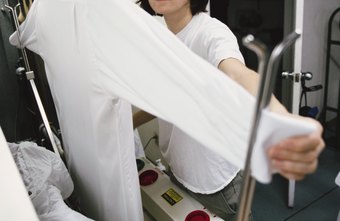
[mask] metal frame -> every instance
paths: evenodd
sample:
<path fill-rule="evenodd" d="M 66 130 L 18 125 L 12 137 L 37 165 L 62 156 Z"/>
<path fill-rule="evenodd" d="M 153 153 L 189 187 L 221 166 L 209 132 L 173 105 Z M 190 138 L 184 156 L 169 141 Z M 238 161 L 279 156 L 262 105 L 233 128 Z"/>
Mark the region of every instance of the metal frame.
<path fill-rule="evenodd" d="M 329 106 L 327 101 L 328 99 L 328 90 L 329 90 L 328 86 L 330 70 L 330 66 L 331 56 L 330 58 L 331 50 L 332 46 L 340 46 L 340 40 L 336 40 L 332 39 L 332 30 L 334 19 L 337 14 L 340 14 L 340 7 L 339 7 L 332 13 L 329 19 L 328 24 L 327 46 L 326 58 L 325 79 L 325 84 L 324 101 L 323 105 L 321 118 L 321 122 L 325 125 L 327 120 L 327 111 L 336 112 L 337 116 L 335 137 L 338 138 L 340 135 L 340 88 L 339 86 L 338 100 L 338 104 L 337 108 L 336 108 Z M 336 138 L 336 147 L 340 148 L 340 140 Z M 340 29 L 340 22 L 339 24 L 339 31 Z"/>
<path fill-rule="evenodd" d="M 42 118 L 44 124 L 49 138 L 54 151 L 60 157 L 64 154 L 63 149 L 62 149 L 60 141 L 56 138 L 52 131 L 45 111 L 40 97 L 36 86 L 34 80 L 35 76 L 33 71 L 31 70 L 25 48 L 21 46 L 20 37 L 21 33 L 20 33 L 18 17 L 17 11 L 20 6 L 20 3 L 13 7 L 9 6 L 7 0 L 5 4 L 1 9 L 1 11 L 5 12 L 6 10 L 4 9 L 8 9 L 12 16 L 15 26 L 17 36 L 19 43 L 20 50 L 24 61 L 26 77 L 30 84 L 36 101 Z"/>

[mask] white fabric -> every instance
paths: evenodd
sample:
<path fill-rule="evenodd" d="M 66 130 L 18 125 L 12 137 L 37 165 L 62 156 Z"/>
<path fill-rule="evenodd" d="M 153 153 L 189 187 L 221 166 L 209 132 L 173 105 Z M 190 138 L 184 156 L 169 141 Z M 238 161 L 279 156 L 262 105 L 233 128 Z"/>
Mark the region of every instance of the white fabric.
<path fill-rule="evenodd" d="M 312 133 L 316 130 L 316 126 L 306 122 L 302 121 L 298 121 L 286 116 L 281 116 L 271 112 L 265 109 L 262 113 L 260 124 L 257 131 L 257 136 L 252 157 L 251 165 L 252 171 L 252 175 L 256 177 L 259 181 L 263 183 L 267 183 L 271 182 L 271 178 L 270 174 L 277 172 L 270 167 L 270 163 L 266 154 L 267 148 L 277 143 L 282 139 L 296 135 L 300 135 Z"/>
<path fill-rule="evenodd" d="M 22 179 L 17 166 L 14 161 L 13 157 L 8 146 L 8 144 L 4 136 L 1 126 L 0 127 L 0 176 L 2 179 L 0 183 L 0 206 L 1 204 L 0 213 L 0 220 L 22 221 L 25 220 L 35 221 L 39 221 L 39 220 Z M 18 213 L 18 207 L 21 210 Z"/>
<path fill-rule="evenodd" d="M 77 212 L 70 209 L 63 200 L 69 197 L 73 190 L 73 183 L 69 174 L 62 160 L 52 152 L 45 149 L 32 142 L 23 142 L 19 144 L 8 143 L 9 148 L 19 170 L 26 188 L 30 195 L 31 200 L 38 215 L 40 221 L 61 221 L 65 220 L 76 221 L 89 221 L 91 220 Z"/>
<path fill-rule="evenodd" d="M 235 58 L 244 64 L 244 59 L 240 51 L 238 46 L 237 39 L 228 26 L 216 19 L 211 17 L 205 13 L 199 13 L 194 16 L 191 20 L 181 31 L 176 34 L 177 37 L 194 52 L 198 55 L 203 58 L 217 68 L 219 64 L 223 59 L 231 58 Z"/>
<path fill-rule="evenodd" d="M 145 157 L 145 153 L 141 140 L 139 133 L 137 129 L 135 129 L 134 132 L 134 140 L 135 150 L 135 154 L 136 158 L 138 158 Z"/>
<path fill-rule="evenodd" d="M 177 180 L 182 183 L 185 187 L 194 192 L 204 194 L 209 194 L 214 193 L 222 189 L 229 184 L 239 171 L 239 169 L 227 161 L 222 157 L 189 136 L 177 127 L 173 127 L 165 121 L 159 119 L 160 141 L 160 148 L 161 152 L 171 168 L 172 171 Z M 222 60 L 229 58 L 234 58 L 244 63 L 243 57 L 240 53 L 236 37 L 226 25 L 204 13 L 198 13 L 191 20 L 176 36 L 190 48 L 195 53 L 206 60 L 213 65 L 217 67 Z"/>
<path fill-rule="evenodd" d="M 202 145 L 198 142 L 176 127 L 174 127 L 171 136 L 169 146 L 166 150 L 162 149 L 161 150 L 171 169 L 175 177 L 187 188 L 194 192 L 205 194 L 210 194 L 222 189 L 231 182 L 238 172 L 238 168 L 231 164 L 226 159 Z"/>
<path fill-rule="evenodd" d="M 246 152 L 254 99 L 243 89 L 219 71 L 192 52 L 164 27 L 136 5 L 128 1 L 112 0 L 35 0 L 25 21 L 21 26 L 21 44 L 44 58 L 47 75 L 60 123 L 68 165 L 85 213 L 96 220 L 113 220 L 126 221 L 143 219 L 133 140 L 133 133 L 130 103 L 148 112 L 174 124 L 239 167 L 243 166 Z M 19 45 L 15 33 L 11 38 L 11 44 Z M 301 129 L 301 133 L 309 132 Z"/>

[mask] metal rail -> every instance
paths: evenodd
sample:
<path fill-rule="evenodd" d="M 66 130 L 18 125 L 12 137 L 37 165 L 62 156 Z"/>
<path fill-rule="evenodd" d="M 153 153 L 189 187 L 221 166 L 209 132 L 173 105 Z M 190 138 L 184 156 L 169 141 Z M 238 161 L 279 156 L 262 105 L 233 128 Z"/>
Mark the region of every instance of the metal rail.
<path fill-rule="evenodd" d="M 63 150 L 59 141 L 58 140 L 58 145 L 52 131 L 45 111 L 40 97 L 36 86 L 34 80 L 35 77 L 33 72 L 30 67 L 26 51 L 24 47 L 23 48 L 20 39 L 21 33 L 20 33 L 18 17 L 17 13 L 17 9 L 20 5 L 20 3 L 17 4 L 14 8 L 8 5 L 7 1 L 4 6 L 5 7 L 0 9 L 4 12 L 6 7 L 10 12 L 13 18 L 15 26 L 20 49 L 24 61 L 26 77 L 29 81 L 36 101 L 42 118 L 44 124 L 49 138 L 54 151 L 60 158 L 63 154 Z"/>
<path fill-rule="evenodd" d="M 250 137 L 248 145 L 248 150 L 246 158 L 246 162 L 243 173 L 243 180 L 239 202 L 239 207 L 237 215 L 237 221 L 248 221 L 255 187 L 255 179 L 251 177 L 251 161 L 252 153 L 256 139 L 257 131 L 261 118 L 262 110 L 268 107 L 271 99 L 277 75 L 279 60 L 284 52 L 297 40 L 300 35 L 297 31 L 290 34 L 279 44 L 273 50 L 268 61 L 268 53 L 265 45 L 258 41 L 251 35 L 246 36 L 243 40 L 243 44 L 249 49 L 255 52 L 258 57 L 259 63 L 258 72 L 260 75 L 260 82 L 257 97 Z"/>

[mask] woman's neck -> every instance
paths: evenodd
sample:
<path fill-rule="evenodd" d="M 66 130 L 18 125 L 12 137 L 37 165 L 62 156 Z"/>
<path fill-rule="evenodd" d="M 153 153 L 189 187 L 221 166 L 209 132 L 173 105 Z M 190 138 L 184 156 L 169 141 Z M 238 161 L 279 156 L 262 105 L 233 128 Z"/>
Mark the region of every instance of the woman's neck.
<path fill-rule="evenodd" d="M 175 34 L 176 34 L 182 30 L 191 20 L 193 16 L 192 15 L 189 7 L 187 8 L 183 8 L 183 10 L 178 11 L 174 13 L 164 15 L 164 18 L 166 23 L 169 30 Z"/>

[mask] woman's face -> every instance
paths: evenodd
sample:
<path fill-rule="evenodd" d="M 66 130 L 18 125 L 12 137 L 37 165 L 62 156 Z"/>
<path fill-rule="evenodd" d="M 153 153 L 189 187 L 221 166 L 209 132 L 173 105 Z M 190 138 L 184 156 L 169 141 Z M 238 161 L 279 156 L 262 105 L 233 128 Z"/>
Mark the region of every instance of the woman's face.
<path fill-rule="evenodd" d="M 172 14 L 180 11 L 189 9 L 190 11 L 190 4 L 189 0 L 148 0 L 151 7 L 157 14 L 161 14 L 165 16 L 169 14 Z"/>

